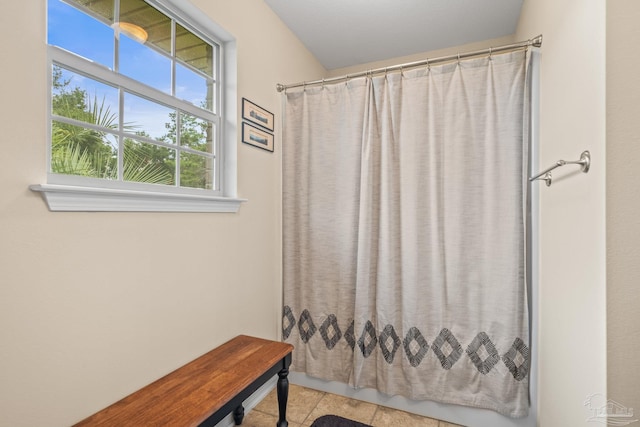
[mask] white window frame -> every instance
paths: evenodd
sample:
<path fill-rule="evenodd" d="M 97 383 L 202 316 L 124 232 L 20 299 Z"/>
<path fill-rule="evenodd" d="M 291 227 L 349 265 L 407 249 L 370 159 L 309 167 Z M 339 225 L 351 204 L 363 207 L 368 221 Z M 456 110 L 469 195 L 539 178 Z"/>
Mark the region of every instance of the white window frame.
<path fill-rule="evenodd" d="M 234 38 L 186 0 L 144 0 L 195 33 L 216 42 L 222 66 L 218 65 L 217 80 L 221 82 L 214 109 L 218 113 L 209 117 L 216 126 L 218 141 L 216 180 L 219 184 L 217 191 L 111 181 L 50 173 L 50 143 L 52 67 L 55 63 L 66 69 L 88 75 L 97 80 L 113 82 L 135 94 L 144 96 L 152 91 L 152 99 L 162 101 L 164 96 L 169 105 L 176 106 L 176 99 L 117 73 L 101 65 L 89 62 L 56 46 L 48 46 L 47 74 L 49 91 L 48 100 L 48 142 L 47 183 L 29 186 L 31 190 L 41 193 L 51 211 L 86 211 L 171 212 L 237 212 L 241 203 L 247 200 L 237 197 L 237 117 L 236 68 L 237 58 Z M 180 111 L 202 113 L 192 105 L 178 101 Z"/>

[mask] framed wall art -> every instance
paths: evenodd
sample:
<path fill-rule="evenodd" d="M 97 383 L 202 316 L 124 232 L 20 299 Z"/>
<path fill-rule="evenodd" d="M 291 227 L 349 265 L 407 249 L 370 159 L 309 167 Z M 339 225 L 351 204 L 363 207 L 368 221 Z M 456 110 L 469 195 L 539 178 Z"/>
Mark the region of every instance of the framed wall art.
<path fill-rule="evenodd" d="M 242 142 L 261 148 L 268 151 L 273 152 L 274 150 L 274 136 L 264 130 L 243 121 L 242 132 Z"/>
<path fill-rule="evenodd" d="M 274 114 L 260 107 L 254 103 L 243 97 L 242 102 L 242 118 L 268 130 L 272 132 L 274 131 Z"/>

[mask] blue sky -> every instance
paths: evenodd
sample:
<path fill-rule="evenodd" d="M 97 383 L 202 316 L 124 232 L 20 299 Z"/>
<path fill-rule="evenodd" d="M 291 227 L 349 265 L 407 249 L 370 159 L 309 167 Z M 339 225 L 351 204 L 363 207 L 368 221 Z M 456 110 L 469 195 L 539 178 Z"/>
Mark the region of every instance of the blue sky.
<path fill-rule="evenodd" d="M 89 16 L 68 5 L 57 0 L 48 0 L 48 43 L 62 47 L 79 55 L 113 69 L 113 58 L 114 40 L 113 29 Z"/>

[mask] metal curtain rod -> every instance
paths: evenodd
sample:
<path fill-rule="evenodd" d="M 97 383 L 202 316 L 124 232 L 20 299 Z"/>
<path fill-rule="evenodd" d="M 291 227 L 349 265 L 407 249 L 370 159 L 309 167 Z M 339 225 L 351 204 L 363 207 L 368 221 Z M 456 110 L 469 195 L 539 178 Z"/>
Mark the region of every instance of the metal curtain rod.
<path fill-rule="evenodd" d="M 552 176 L 551 171 L 559 167 L 569 164 L 577 164 L 581 166 L 581 172 L 586 173 L 589 171 L 591 160 L 590 152 L 585 150 L 581 154 L 580 159 L 576 161 L 569 161 L 561 160 L 557 161 L 554 165 L 541 172 L 535 176 L 529 178 L 529 181 L 540 180 L 544 180 L 547 186 L 550 186 L 552 182 Z"/>
<path fill-rule="evenodd" d="M 506 45 L 480 50 L 441 57 L 385 67 L 375 69 L 342 76 L 306 82 L 297 83 L 288 85 L 277 84 L 275 89 L 279 92 L 285 91 L 286 89 L 304 86 L 312 86 L 321 84 L 332 83 L 343 81 L 347 81 L 353 78 L 368 76 L 375 74 L 385 73 L 423 66 L 428 66 L 440 63 L 463 59 L 478 56 L 489 55 L 496 53 L 511 51 L 532 47 L 541 47 L 542 43 L 542 34 L 536 37 L 528 40 Z"/>

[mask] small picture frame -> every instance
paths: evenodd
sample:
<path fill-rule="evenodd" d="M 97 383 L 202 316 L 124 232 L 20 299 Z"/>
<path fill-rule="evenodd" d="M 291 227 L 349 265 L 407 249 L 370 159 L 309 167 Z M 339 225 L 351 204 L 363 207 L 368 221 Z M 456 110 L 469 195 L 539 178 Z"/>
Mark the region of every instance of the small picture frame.
<path fill-rule="evenodd" d="M 243 121 L 242 134 L 242 142 L 261 148 L 268 151 L 273 152 L 274 150 L 274 136 L 264 130 Z"/>
<path fill-rule="evenodd" d="M 251 122 L 272 132 L 274 131 L 274 114 L 260 107 L 254 103 L 243 97 L 242 102 L 242 115 L 243 119 Z"/>

